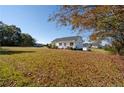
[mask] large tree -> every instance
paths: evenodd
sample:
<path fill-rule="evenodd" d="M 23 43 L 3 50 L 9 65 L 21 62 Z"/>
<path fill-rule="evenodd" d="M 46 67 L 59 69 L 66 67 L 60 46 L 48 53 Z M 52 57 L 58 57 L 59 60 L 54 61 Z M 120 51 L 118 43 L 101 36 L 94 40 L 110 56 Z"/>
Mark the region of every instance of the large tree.
<path fill-rule="evenodd" d="M 35 44 L 35 40 L 31 35 L 23 33 L 21 33 L 21 29 L 18 27 L 14 25 L 9 25 L 5 24 L 2 22 L 0 22 L 0 45 L 3 46 L 33 46 Z"/>
<path fill-rule="evenodd" d="M 91 39 L 96 40 L 101 40 L 109 38 L 110 39 L 111 37 L 113 47 L 116 49 L 117 54 L 119 54 L 121 49 L 124 48 L 124 6 L 60 6 L 59 10 L 54 14 L 51 16 L 50 17 L 49 21 L 54 21 L 61 26 L 68 26 L 72 28 L 73 30 L 84 31 L 86 29 L 87 29 L 94 32 L 93 33 L 91 36 Z"/>
<path fill-rule="evenodd" d="M 21 36 L 21 46 L 34 46 L 36 41 L 35 40 L 32 36 L 28 34 L 22 33 Z"/>
<path fill-rule="evenodd" d="M 20 36 L 21 32 L 20 28 L 19 28 L 14 25 L 10 25 L 10 26 L 5 24 L 1 24 L 0 27 L 0 44 L 3 46 L 8 46 L 19 45 L 20 40 Z"/>

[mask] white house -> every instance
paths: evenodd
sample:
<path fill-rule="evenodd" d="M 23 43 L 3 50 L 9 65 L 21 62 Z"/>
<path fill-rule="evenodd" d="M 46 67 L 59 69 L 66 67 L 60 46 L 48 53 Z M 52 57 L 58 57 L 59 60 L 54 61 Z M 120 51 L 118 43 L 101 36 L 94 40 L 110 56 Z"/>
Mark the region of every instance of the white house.
<path fill-rule="evenodd" d="M 92 46 L 90 47 L 94 48 L 98 48 L 102 47 L 101 42 L 102 41 L 95 41 L 97 42 L 92 42 Z"/>
<path fill-rule="evenodd" d="M 52 45 L 56 46 L 56 47 L 64 49 L 69 48 L 78 49 L 82 49 L 83 45 L 83 41 L 81 36 L 73 36 L 69 37 L 57 38 L 56 39 L 52 41 Z"/>

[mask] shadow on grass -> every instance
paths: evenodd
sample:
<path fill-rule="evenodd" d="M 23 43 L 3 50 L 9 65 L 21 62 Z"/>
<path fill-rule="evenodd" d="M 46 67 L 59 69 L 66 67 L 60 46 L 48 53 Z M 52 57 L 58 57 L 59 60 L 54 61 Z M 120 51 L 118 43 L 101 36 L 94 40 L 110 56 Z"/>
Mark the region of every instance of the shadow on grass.
<path fill-rule="evenodd" d="M 15 54 L 28 53 L 32 53 L 36 51 L 8 51 L 4 50 L 6 51 L 0 51 L 0 55 L 10 55 Z"/>

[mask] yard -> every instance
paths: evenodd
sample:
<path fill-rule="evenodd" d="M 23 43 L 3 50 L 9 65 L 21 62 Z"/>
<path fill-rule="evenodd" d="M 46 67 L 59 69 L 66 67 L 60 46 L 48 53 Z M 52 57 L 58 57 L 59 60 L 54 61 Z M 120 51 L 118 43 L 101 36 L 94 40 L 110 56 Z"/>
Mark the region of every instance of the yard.
<path fill-rule="evenodd" d="M 23 47 L 14 47 L 4 47 L 3 50 L 0 50 L 0 86 L 61 86 L 59 87 L 67 86 L 71 87 L 72 86 L 83 86 L 81 87 L 88 86 L 116 86 L 124 86 L 124 65 L 123 60 L 118 57 L 119 56 L 112 55 L 106 52 L 97 51 L 87 52 L 78 51 L 64 50 L 60 50 L 43 48 Z"/>

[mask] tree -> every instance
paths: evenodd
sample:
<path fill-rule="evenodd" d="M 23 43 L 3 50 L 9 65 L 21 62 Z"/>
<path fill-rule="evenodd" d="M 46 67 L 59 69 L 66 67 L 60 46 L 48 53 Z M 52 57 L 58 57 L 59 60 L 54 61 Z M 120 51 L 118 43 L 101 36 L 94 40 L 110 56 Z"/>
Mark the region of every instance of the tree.
<path fill-rule="evenodd" d="M 120 51 L 123 47 L 124 49 L 124 6 L 60 6 L 60 9 L 48 19 L 51 21 L 54 21 L 61 26 L 70 26 L 73 30 L 77 31 L 82 31 L 86 29 L 87 29 L 94 32 L 93 33 L 91 36 L 91 39 L 96 40 L 103 40 L 109 38 L 111 38 L 112 42 L 112 46 L 116 49 L 117 54 L 120 54 Z"/>
<path fill-rule="evenodd" d="M 0 45 L 3 46 L 33 46 L 34 45 L 36 41 L 35 40 L 31 35 L 23 33 L 21 33 L 21 29 L 20 28 L 15 26 L 16 25 L 9 25 L 5 24 L 2 22 L 0 22 Z"/>
<path fill-rule="evenodd" d="M 33 37 L 28 34 L 22 33 L 21 36 L 21 46 L 34 46 L 36 41 L 34 40 L 36 39 L 32 38 Z"/>
<path fill-rule="evenodd" d="M 19 45 L 20 40 L 20 36 L 21 32 L 20 28 L 17 27 L 13 25 L 8 26 L 10 25 L 2 24 L 4 25 L 0 25 L 0 42 L 2 46 L 8 46 Z"/>

